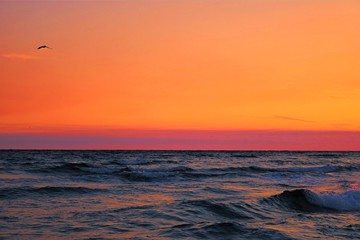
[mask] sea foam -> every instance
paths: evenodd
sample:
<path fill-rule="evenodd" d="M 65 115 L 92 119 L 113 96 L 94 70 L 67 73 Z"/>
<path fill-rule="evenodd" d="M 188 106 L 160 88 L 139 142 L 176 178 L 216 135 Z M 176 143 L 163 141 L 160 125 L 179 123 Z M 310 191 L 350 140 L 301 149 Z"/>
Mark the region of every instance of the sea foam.
<path fill-rule="evenodd" d="M 310 191 L 305 191 L 305 195 L 307 200 L 312 204 L 322 207 L 324 207 L 339 210 L 360 210 L 360 191 L 358 190 L 351 190 L 344 192 L 340 193 L 330 192 L 317 193 Z"/>

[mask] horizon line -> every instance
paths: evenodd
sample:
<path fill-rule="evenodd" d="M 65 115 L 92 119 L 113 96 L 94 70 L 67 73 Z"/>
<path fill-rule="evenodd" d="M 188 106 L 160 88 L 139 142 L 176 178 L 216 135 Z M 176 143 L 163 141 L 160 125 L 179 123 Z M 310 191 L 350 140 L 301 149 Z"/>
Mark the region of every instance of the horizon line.
<path fill-rule="evenodd" d="M 171 152 L 184 151 L 198 152 L 202 151 L 223 152 L 360 152 L 360 148 L 359 150 L 321 150 L 301 149 L 297 150 L 283 149 L 247 149 L 249 150 L 243 149 L 118 149 L 106 148 L 102 149 L 100 148 L 96 149 L 86 148 L 73 148 L 75 149 L 67 148 L 0 148 L 0 151 L 56 151 L 167 151 Z"/>

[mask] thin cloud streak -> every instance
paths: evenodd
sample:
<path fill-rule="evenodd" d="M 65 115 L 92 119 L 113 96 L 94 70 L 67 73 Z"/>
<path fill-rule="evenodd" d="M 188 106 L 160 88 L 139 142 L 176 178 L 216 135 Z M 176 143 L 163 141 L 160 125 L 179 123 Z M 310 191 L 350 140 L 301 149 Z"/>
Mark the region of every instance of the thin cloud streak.
<path fill-rule="evenodd" d="M 274 118 L 283 120 L 296 121 L 310 123 L 314 123 L 316 122 L 302 119 L 295 118 L 284 116 L 275 115 L 271 117 Z"/>

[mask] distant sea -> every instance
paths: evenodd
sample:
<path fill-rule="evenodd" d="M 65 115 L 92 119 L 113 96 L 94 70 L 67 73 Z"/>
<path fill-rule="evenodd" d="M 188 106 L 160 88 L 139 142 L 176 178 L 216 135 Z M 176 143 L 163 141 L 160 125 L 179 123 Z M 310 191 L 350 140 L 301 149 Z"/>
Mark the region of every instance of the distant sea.
<path fill-rule="evenodd" d="M 360 239 L 360 152 L 231 151 L 63 151 L 1 150 L 0 155 L 0 239 L 218 239 Z"/>

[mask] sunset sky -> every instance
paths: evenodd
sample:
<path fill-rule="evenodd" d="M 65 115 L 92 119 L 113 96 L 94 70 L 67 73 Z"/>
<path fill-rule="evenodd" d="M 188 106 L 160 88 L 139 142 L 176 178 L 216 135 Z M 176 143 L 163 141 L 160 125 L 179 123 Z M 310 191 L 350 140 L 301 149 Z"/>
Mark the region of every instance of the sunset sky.
<path fill-rule="evenodd" d="M 161 149 L 195 149 L 334 150 L 360 150 L 360 0 L 138 0 L 100 1 L 0 1 L 0 148 Z M 36 49 L 45 44 L 54 49 Z"/>

